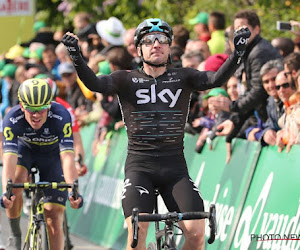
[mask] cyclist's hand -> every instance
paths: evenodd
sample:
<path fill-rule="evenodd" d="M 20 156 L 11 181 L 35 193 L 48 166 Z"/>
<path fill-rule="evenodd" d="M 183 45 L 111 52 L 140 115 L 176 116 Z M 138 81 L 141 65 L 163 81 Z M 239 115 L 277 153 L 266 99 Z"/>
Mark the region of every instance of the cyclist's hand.
<path fill-rule="evenodd" d="M 233 41 L 236 53 L 240 57 L 244 55 L 248 41 L 251 35 L 251 33 L 248 27 L 245 26 L 241 27 L 236 30 L 235 29 Z"/>
<path fill-rule="evenodd" d="M 0 199 L 1 206 L 4 208 L 8 208 L 8 209 L 12 208 L 14 200 L 16 199 L 16 196 L 14 195 L 11 196 L 9 200 L 6 196 L 6 193 L 3 193 Z"/>
<path fill-rule="evenodd" d="M 84 176 L 87 172 L 87 166 L 85 164 L 81 163 L 80 163 L 76 161 L 76 162 L 75 164 L 78 175 L 79 176 Z"/>
<path fill-rule="evenodd" d="M 65 45 L 69 53 L 70 57 L 75 65 L 77 61 L 81 55 L 80 54 L 80 49 L 78 45 L 78 37 L 74 34 L 70 32 L 67 32 L 63 37 L 61 42 Z"/>
<path fill-rule="evenodd" d="M 83 205 L 84 201 L 83 197 L 79 194 L 78 193 L 78 198 L 79 199 L 75 200 L 74 201 L 73 194 L 71 191 L 69 194 L 69 199 L 71 207 L 75 209 L 81 208 Z"/>

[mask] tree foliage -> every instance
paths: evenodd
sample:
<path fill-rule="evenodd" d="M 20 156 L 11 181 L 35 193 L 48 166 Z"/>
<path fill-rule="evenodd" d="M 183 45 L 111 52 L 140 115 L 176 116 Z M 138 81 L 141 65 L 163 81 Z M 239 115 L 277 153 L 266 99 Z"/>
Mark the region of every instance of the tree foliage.
<path fill-rule="evenodd" d="M 240 0 L 225 0 L 221 1 L 217 0 L 137 0 L 65 0 L 41 0 L 37 2 L 37 12 L 36 19 L 43 20 L 55 30 L 61 27 L 72 26 L 75 14 L 81 11 L 85 11 L 91 14 L 92 21 L 95 22 L 114 16 L 118 17 L 124 24 L 125 28 L 136 27 L 144 18 L 158 17 L 167 21 L 170 25 L 183 24 L 193 33 L 193 28 L 189 25 L 188 20 L 194 17 L 198 12 L 203 11 L 209 12 L 218 10 L 224 12 L 226 16 L 227 25 L 232 24 L 234 13 L 242 9 L 252 9 L 256 11 L 260 18 L 262 26 L 262 33 L 263 37 L 270 39 L 277 36 L 283 36 L 290 37 L 293 35 L 289 32 L 282 32 L 276 31 L 276 20 L 297 20 L 300 9 L 300 3 L 296 0 Z"/>

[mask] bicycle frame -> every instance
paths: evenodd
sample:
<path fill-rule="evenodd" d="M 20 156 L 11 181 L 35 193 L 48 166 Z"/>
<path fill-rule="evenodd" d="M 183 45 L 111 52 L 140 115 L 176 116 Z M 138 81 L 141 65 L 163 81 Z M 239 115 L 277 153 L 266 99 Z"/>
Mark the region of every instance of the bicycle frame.
<path fill-rule="evenodd" d="M 13 184 L 11 179 L 8 179 L 6 188 L 7 190 L 6 195 L 9 200 L 12 195 L 12 188 L 23 188 L 29 190 L 32 194 L 32 200 L 30 218 L 30 222 L 25 241 L 23 249 L 30 250 L 50 250 L 49 238 L 47 230 L 47 226 L 45 221 L 44 210 L 44 194 L 43 189 L 51 188 L 54 189 L 68 188 L 72 188 L 73 196 L 75 200 L 78 198 L 78 180 L 75 180 L 73 184 L 60 183 L 52 182 L 22 183 L 15 183 Z M 31 180 L 34 181 L 34 176 Z"/>
<path fill-rule="evenodd" d="M 164 229 L 160 229 L 159 222 L 160 221 L 155 221 L 155 233 L 157 248 L 157 250 L 162 250 L 162 240 L 164 236 L 165 238 L 163 244 L 164 249 L 176 250 L 176 246 L 174 238 L 174 222 L 170 220 L 165 221 L 165 225 Z M 156 200 L 155 198 L 154 209 L 154 214 L 158 214 L 158 205 L 157 198 L 159 194 L 158 190 L 155 190 Z"/>
<path fill-rule="evenodd" d="M 45 225 L 46 233 L 46 240 L 44 248 L 49 249 L 50 249 L 48 232 L 45 220 L 44 211 L 44 194 L 42 190 L 40 189 L 36 189 L 38 190 L 33 191 L 31 208 L 30 219 L 28 230 L 26 236 L 23 249 L 36 249 L 35 243 L 36 235 L 37 232 L 40 228 L 41 223 Z"/>

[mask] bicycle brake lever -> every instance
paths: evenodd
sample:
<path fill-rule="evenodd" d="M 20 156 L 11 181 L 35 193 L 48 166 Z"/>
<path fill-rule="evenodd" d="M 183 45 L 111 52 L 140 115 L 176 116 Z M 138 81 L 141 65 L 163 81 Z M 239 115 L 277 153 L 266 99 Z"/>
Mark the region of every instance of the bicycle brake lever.
<path fill-rule="evenodd" d="M 10 199 L 12 195 L 12 186 L 11 188 L 12 183 L 12 179 L 8 179 L 7 183 L 5 196 L 10 200 Z"/>
<path fill-rule="evenodd" d="M 138 242 L 138 212 L 139 214 L 138 208 L 133 208 L 131 222 L 132 222 L 133 232 L 133 237 L 131 245 L 132 248 L 135 248 L 137 246 Z"/>
<path fill-rule="evenodd" d="M 210 232 L 210 236 L 208 240 L 208 243 L 211 244 L 213 243 L 215 239 L 215 235 L 217 234 L 217 230 L 216 215 L 216 209 L 214 204 L 212 204 L 210 205 L 209 214 L 209 222 Z"/>
<path fill-rule="evenodd" d="M 72 197 L 75 199 L 73 200 L 77 200 L 79 195 L 78 194 L 78 180 L 75 180 L 72 188 Z"/>

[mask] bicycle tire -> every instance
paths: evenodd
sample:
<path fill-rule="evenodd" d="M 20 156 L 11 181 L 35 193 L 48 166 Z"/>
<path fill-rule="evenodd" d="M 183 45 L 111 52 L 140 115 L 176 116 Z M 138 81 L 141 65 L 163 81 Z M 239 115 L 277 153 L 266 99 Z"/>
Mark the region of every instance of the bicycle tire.
<path fill-rule="evenodd" d="M 66 211 L 64 211 L 63 226 L 64 242 L 64 250 L 70 250 L 74 247 L 73 246 L 71 242 L 69 234 L 69 228 L 68 224 Z"/>
<path fill-rule="evenodd" d="M 147 250 L 157 250 L 157 248 L 156 243 L 152 242 L 151 241 L 148 245 Z"/>
<path fill-rule="evenodd" d="M 33 250 L 50 250 L 49 241 L 48 239 L 47 226 L 45 222 L 41 222 L 40 221 L 38 229 L 37 227 L 36 230 L 34 241 L 34 246 Z"/>

